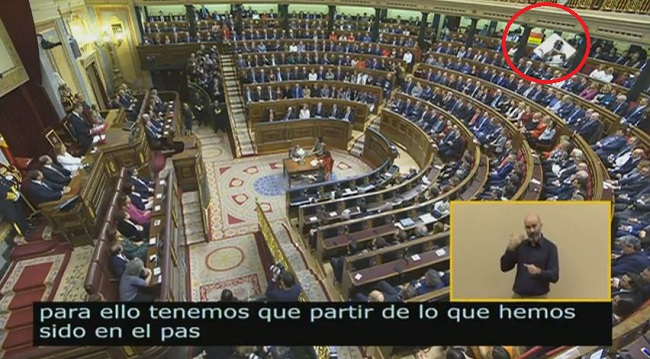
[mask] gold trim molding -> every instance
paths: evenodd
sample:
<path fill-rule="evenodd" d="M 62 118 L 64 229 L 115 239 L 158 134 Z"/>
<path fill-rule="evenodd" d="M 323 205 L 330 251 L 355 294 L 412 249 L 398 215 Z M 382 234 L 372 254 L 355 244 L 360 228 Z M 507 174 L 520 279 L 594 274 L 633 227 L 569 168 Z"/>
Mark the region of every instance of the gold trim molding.
<path fill-rule="evenodd" d="M 21 85 L 29 81 L 29 77 L 6 29 L 1 19 L 0 22 L 0 61 L 0 87 L 0 97 L 1 97 L 12 91 Z M 2 58 L 6 56 L 10 59 L 9 68 L 5 68 L 5 62 Z"/>

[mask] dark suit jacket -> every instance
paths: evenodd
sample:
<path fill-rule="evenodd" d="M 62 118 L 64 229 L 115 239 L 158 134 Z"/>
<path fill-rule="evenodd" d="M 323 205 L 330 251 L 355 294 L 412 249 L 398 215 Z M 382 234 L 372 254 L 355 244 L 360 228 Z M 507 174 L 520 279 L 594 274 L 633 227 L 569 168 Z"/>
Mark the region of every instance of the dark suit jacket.
<path fill-rule="evenodd" d="M 119 221 L 117 224 L 117 230 L 124 236 L 131 239 L 134 238 L 140 238 L 141 234 L 136 227 L 126 221 Z"/>
<path fill-rule="evenodd" d="M 150 194 L 149 188 L 153 188 L 155 184 L 151 181 L 145 180 L 138 176 L 131 176 L 130 179 L 135 188 L 135 191 L 144 195 L 149 196 Z"/>
<path fill-rule="evenodd" d="M 112 255 L 111 258 L 111 268 L 112 270 L 115 274 L 117 278 L 120 278 L 124 272 L 125 271 L 126 263 L 128 263 L 128 260 L 123 259 L 120 257 L 116 255 Z"/>
<path fill-rule="evenodd" d="M 298 284 L 294 284 L 291 288 L 287 289 L 280 289 L 275 282 L 269 282 L 266 292 L 266 296 L 268 301 L 273 302 L 296 302 L 299 300 L 299 296 L 303 288 Z"/>
<path fill-rule="evenodd" d="M 135 207 L 136 207 L 141 210 L 145 210 L 145 203 L 142 198 L 141 196 L 140 196 L 136 193 L 131 193 L 129 196 L 131 201 Z"/>
<path fill-rule="evenodd" d="M 82 147 L 88 149 L 92 143 L 93 137 L 90 134 L 90 130 L 94 127 L 78 115 L 77 116 L 74 112 L 69 115 L 69 122 L 72 129 L 72 134 Z"/>
<path fill-rule="evenodd" d="M 71 179 L 71 172 L 57 164 L 54 163 L 50 165 L 55 169 L 50 168 L 44 165 L 40 170 L 43 174 L 46 179 L 57 184 L 64 186 L 70 183 Z"/>
<path fill-rule="evenodd" d="M 59 184 L 43 179 L 43 183 L 47 184 L 48 188 L 40 184 L 30 181 L 25 184 L 25 188 L 29 198 L 33 201 L 33 205 L 37 206 L 43 203 L 52 201 L 56 201 L 61 199 L 63 186 Z"/>

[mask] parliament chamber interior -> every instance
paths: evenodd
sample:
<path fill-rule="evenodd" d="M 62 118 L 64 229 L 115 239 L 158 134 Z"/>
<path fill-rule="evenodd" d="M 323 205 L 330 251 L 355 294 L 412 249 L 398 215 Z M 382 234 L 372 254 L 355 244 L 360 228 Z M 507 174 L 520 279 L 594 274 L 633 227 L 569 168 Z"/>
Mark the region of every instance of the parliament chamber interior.
<path fill-rule="evenodd" d="M 196 3 L 161 0 L 34 0 L 0 2 L 0 166 L 3 194 L 1 210 L 0 358 L 256 358 L 254 347 L 218 348 L 112 346 L 33 347 L 33 302 L 220 302 L 252 300 L 298 302 L 433 302 L 450 300 L 450 202 L 455 201 L 608 201 L 612 207 L 612 347 L 387 347 L 308 347 L 285 357 L 318 359 L 407 358 L 641 358 L 638 348 L 648 346 L 650 311 L 650 190 L 650 65 L 650 4 L 646 1 L 558 0 L 578 13 L 588 26 L 589 36 L 577 20 L 565 12 L 539 7 L 519 17 L 503 34 L 510 17 L 530 3 L 524 0 L 363 2 L 349 1 L 227 4 L 219 1 Z M 551 85 L 536 82 L 561 78 L 577 69 L 575 75 Z"/>

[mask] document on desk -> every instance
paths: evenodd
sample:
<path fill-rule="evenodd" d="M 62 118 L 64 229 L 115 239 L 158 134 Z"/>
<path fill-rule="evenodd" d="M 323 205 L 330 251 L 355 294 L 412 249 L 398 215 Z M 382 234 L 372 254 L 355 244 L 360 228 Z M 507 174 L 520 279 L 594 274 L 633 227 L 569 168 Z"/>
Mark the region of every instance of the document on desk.
<path fill-rule="evenodd" d="M 358 273 L 354 276 L 354 279 L 358 281 L 361 280 L 362 276 L 363 278 L 362 274 Z"/>
<path fill-rule="evenodd" d="M 338 215 L 339 214 L 335 211 L 329 213 L 330 215 L 330 217 L 334 217 Z"/>
<path fill-rule="evenodd" d="M 155 267 L 153 270 L 153 275 L 156 276 L 160 275 L 161 273 L 161 268 L 159 267 Z"/>
<path fill-rule="evenodd" d="M 313 216 L 314 217 L 309 217 L 309 221 L 311 222 L 315 222 L 319 219 L 317 217 Z"/>
<path fill-rule="evenodd" d="M 420 218 L 420 219 L 425 225 L 428 224 L 432 223 L 436 221 L 436 219 L 431 213 L 427 213 L 418 217 Z"/>
<path fill-rule="evenodd" d="M 536 185 L 540 185 L 542 183 L 538 180 L 533 178 L 532 180 L 531 178 L 531 182 Z"/>
<path fill-rule="evenodd" d="M 156 282 L 158 284 L 160 284 L 162 281 L 162 276 L 158 276 Z"/>
<path fill-rule="evenodd" d="M 156 219 L 154 222 L 154 226 L 159 226 L 161 224 L 161 220 L 160 219 Z"/>
<path fill-rule="evenodd" d="M 156 199 L 161 199 L 162 198 L 162 194 L 161 193 L 157 193 L 159 194 L 156 194 Z"/>
<path fill-rule="evenodd" d="M 435 252 L 437 256 L 441 257 L 445 255 L 446 255 L 446 253 L 445 249 L 437 249 L 439 250 L 435 250 L 437 251 Z"/>
<path fill-rule="evenodd" d="M 157 240 L 155 237 L 151 237 L 153 238 L 150 238 L 149 243 L 149 245 L 155 245 Z"/>
<path fill-rule="evenodd" d="M 153 210 L 157 212 L 161 210 L 161 206 L 160 205 L 156 205 L 154 208 L 155 209 Z"/>
<path fill-rule="evenodd" d="M 411 256 L 411 258 L 413 261 L 417 261 L 421 260 L 421 258 L 418 254 L 414 254 L 416 255 Z"/>

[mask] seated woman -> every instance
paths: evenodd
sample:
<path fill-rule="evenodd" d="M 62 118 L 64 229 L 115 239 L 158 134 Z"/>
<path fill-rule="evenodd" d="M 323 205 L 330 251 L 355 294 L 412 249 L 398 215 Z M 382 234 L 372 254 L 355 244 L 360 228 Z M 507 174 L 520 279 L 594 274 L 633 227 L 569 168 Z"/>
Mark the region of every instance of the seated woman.
<path fill-rule="evenodd" d="M 124 274 L 121 276 L 119 284 L 119 293 L 120 301 L 125 302 L 152 302 L 155 300 L 155 296 L 145 291 L 152 283 L 153 275 L 152 271 L 144 267 L 144 264 L 142 260 L 138 258 L 134 258 L 126 264 Z M 147 274 L 144 279 L 140 276 L 143 271 Z"/>
<path fill-rule="evenodd" d="M 323 138 L 322 136 L 319 136 L 316 140 L 312 149 L 312 153 L 317 156 L 322 156 L 323 154 L 324 147 Z"/>
<path fill-rule="evenodd" d="M 553 121 L 548 121 L 547 126 L 541 134 L 537 138 L 531 137 L 529 139 L 531 146 L 535 147 L 538 145 L 551 145 L 555 139 L 556 131 Z"/>
<path fill-rule="evenodd" d="M 324 177 L 325 181 L 329 181 L 331 179 L 331 175 L 333 170 L 333 166 L 334 162 L 331 153 L 326 147 L 323 143 L 323 151 L 322 155 L 317 158 L 320 162 L 324 171 Z"/>
<path fill-rule="evenodd" d="M 146 238 L 149 231 L 148 225 L 141 225 L 136 223 L 132 220 L 127 212 L 123 211 L 118 211 L 115 216 L 115 220 L 117 224 L 117 230 L 125 237 L 131 239 L 139 239 Z"/>
<path fill-rule="evenodd" d="M 148 247 L 144 241 L 139 237 L 132 239 L 127 238 L 121 233 L 111 228 L 107 232 L 107 238 L 111 239 L 114 244 L 119 245 L 120 253 L 126 258 L 126 262 L 134 258 L 139 258 L 145 262 L 147 258 Z M 112 248 L 110 249 L 114 249 L 117 251 L 118 247 Z"/>
<path fill-rule="evenodd" d="M 56 154 L 56 159 L 59 164 L 67 170 L 75 174 L 79 169 L 83 168 L 83 157 L 80 158 L 72 156 L 71 154 L 67 152 L 67 148 L 62 144 L 61 144 L 55 148 Z"/>
<path fill-rule="evenodd" d="M 304 149 L 301 148 L 300 145 L 295 145 L 294 147 L 290 149 L 289 156 L 291 159 L 296 160 L 296 161 L 304 158 L 306 154 Z"/>
<path fill-rule="evenodd" d="M 151 211 L 145 210 L 146 211 L 141 210 L 134 205 L 131 201 L 130 197 L 125 195 L 121 195 L 118 201 L 119 206 L 129 215 L 129 217 L 134 223 L 145 226 L 145 225 L 149 225 L 151 217 Z"/>

